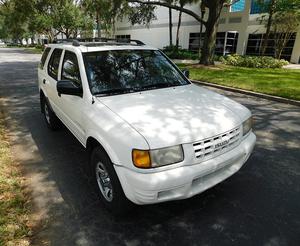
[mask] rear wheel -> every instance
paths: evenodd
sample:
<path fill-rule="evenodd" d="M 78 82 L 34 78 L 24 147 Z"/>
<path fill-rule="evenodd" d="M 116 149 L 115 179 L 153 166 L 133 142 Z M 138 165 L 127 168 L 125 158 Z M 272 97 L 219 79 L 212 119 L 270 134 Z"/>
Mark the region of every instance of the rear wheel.
<path fill-rule="evenodd" d="M 50 107 L 48 102 L 44 98 L 42 102 L 43 112 L 45 120 L 46 123 L 48 128 L 52 130 L 56 130 L 59 129 L 60 125 L 60 121 L 59 120 L 55 114 Z"/>
<path fill-rule="evenodd" d="M 91 154 L 90 163 L 91 172 L 92 178 L 96 192 L 107 209 L 111 211 L 116 214 L 122 214 L 130 208 L 131 203 L 126 197 L 124 193 L 120 183 L 117 175 L 111 162 L 109 158 L 102 148 L 99 146 L 94 148 Z"/>

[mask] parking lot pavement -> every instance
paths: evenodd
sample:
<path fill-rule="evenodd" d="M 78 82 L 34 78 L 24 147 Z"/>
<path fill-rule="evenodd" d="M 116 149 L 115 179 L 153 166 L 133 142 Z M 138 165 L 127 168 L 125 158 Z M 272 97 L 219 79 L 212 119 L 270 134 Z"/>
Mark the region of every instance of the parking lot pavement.
<path fill-rule="evenodd" d="M 124 217 L 114 217 L 104 210 L 102 205 L 90 190 L 83 168 L 87 161 L 85 151 L 73 136 L 65 129 L 51 133 L 45 126 L 39 107 L 39 99 L 37 85 L 37 66 L 40 56 L 26 53 L 18 49 L 2 49 L 0 51 L 0 94 L 2 107 L 7 113 L 8 124 L 15 158 L 21 163 L 33 197 L 35 218 L 43 220 L 40 228 L 33 239 L 36 245 L 41 245 L 41 242 L 49 242 L 53 245 L 252 245 L 284 245 L 295 246 L 300 245 L 300 108 L 244 95 L 215 90 L 245 105 L 251 109 L 255 117 L 255 132 L 257 136 L 257 144 L 254 152 L 245 166 L 235 175 L 213 188 L 191 199 L 148 206 L 135 207 L 131 213 Z"/>

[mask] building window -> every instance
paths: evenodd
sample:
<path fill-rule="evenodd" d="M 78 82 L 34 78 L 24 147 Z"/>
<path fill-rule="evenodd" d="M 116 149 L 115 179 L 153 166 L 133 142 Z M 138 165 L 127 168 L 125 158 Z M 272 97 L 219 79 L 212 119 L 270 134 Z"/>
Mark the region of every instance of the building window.
<path fill-rule="evenodd" d="M 238 1 L 231 6 L 230 11 L 231 12 L 239 12 L 244 11 L 245 7 L 245 0 L 240 0 Z M 236 0 L 232 0 L 234 1 Z"/>
<path fill-rule="evenodd" d="M 265 34 L 249 34 L 246 52 L 246 55 L 256 55 L 256 56 L 261 54 L 261 48 L 263 40 Z M 296 37 L 296 33 L 294 33 L 289 40 L 284 48 L 282 53 L 281 58 L 289 61 L 291 58 L 291 56 L 293 49 Z M 265 53 L 266 56 L 274 56 L 275 54 L 275 45 L 274 34 L 270 34 L 267 44 L 266 50 Z"/>
<path fill-rule="evenodd" d="M 215 54 L 220 55 L 224 55 L 236 53 L 237 42 L 238 40 L 238 32 L 232 31 L 228 31 L 230 32 L 218 32 L 217 34 L 216 41 Z M 190 33 L 189 46 L 189 50 L 194 51 L 198 51 L 199 47 L 199 33 Z M 203 44 L 203 40 L 204 34 L 203 32 L 201 40 L 201 45 Z"/>
<path fill-rule="evenodd" d="M 131 35 L 116 35 L 116 39 L 123 40 L 130 40 L 131 39 Z"/>
<path fill-rule="evenodd" d="M 251 0 L 251 7 L 250 14 L 259 14 L 265 12 L 262 5 L 258 3 L 258 0 Z M 265 3 L 267 3 L 271 0 L 264 0 Z"/>
<path fill-rule="evenodd" d="M 194 51 L 198 51 L 199 49 L 199 39 L 200 33 L 190 33 L 189 40 L 189 50 Z M 203 45 L 204 33 L 202 33 L 201 40 L 201 46 Z"/>

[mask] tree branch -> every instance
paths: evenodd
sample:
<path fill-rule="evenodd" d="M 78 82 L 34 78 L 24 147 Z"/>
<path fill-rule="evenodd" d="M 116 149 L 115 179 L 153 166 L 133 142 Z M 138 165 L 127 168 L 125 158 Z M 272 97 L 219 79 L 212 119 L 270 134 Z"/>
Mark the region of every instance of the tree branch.
<path fill-rule="evenodd" d="M 149 1 L 135 0 L 127 0 L 127 2 L 136 3 L 138 3 L 148 5 L 156 5 L 165 7 L 173 9 L 178 11 L 182 11 L 182 12 L 187 14 L 193 17 L 199 22 L 205 25 L 206 25 L 206 21 L 202 20 L 201 16 L 190 10 L 185 8 L 182 8 L 179 6 L 167 3 L 168 2 L 153 1 Z"/>
<path fill-rule="evenodd" d="M 229 7 L 240 1 L 241 0 L 232 0 L 231 3 L 224 3 L 224 7 Z"/>

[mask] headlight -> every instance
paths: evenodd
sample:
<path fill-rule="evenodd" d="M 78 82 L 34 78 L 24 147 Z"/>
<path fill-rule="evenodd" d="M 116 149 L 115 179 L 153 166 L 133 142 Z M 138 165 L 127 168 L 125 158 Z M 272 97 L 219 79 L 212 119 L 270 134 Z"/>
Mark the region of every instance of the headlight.
<path fill-rule="evenodd" d="M 154 150 L 140 150 L 134 149 L 132 153 L 133 162 L 136 167 L 143 168 L 150 168 L 173 164 L 183 161 L 184 157 L 182 145 L 178 145 L 178 146 L 171 147 L 158 149 Z"/>
<path fill-rule="evenodd" d="M 250 117 L 245 121 L 243 123 L 243 136 L 244 136 L 249 133 L 252 128 L 253 120 L 252 116 Z"/>

